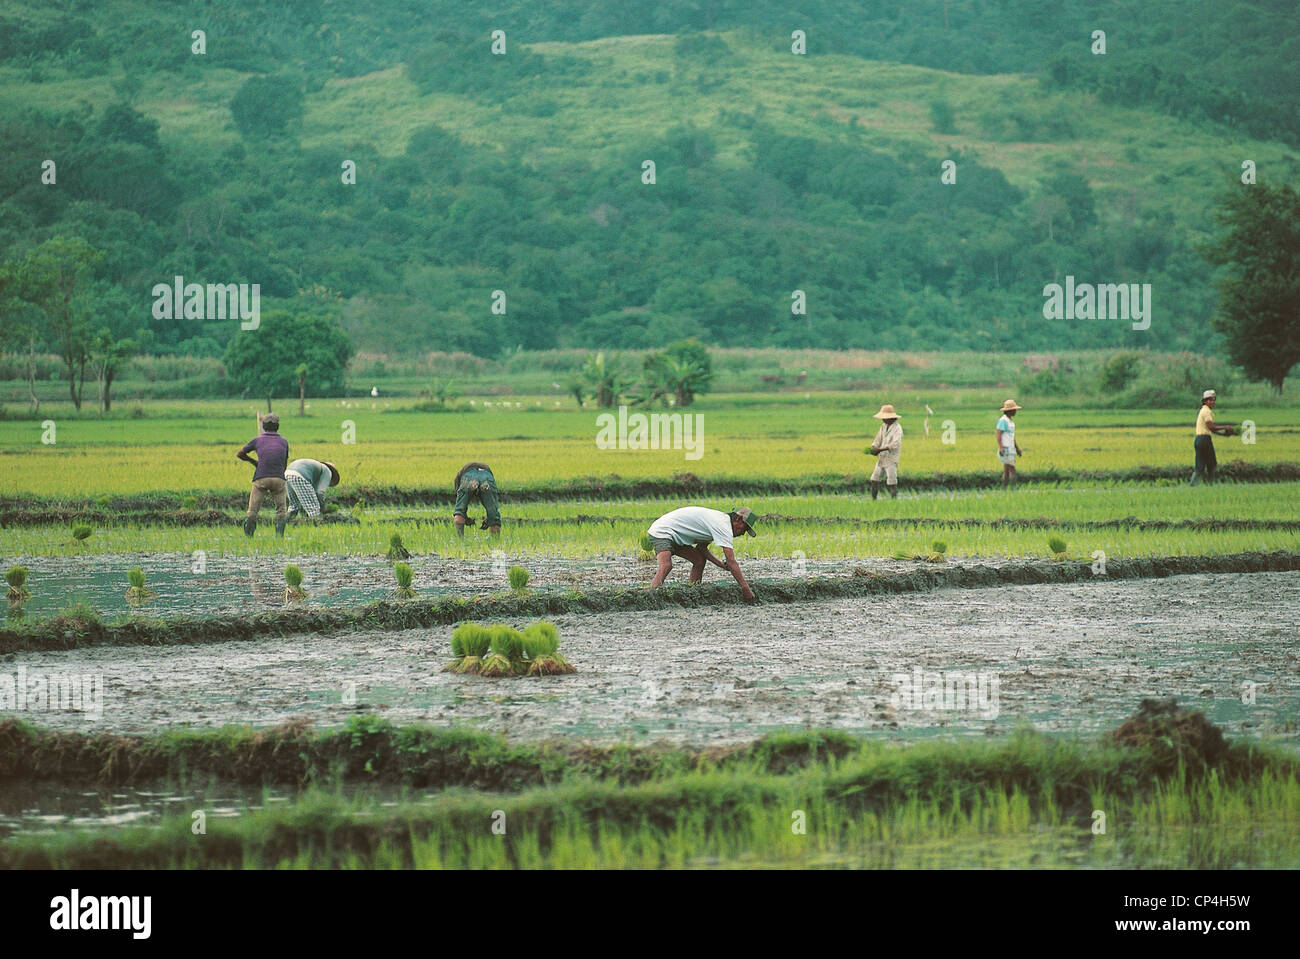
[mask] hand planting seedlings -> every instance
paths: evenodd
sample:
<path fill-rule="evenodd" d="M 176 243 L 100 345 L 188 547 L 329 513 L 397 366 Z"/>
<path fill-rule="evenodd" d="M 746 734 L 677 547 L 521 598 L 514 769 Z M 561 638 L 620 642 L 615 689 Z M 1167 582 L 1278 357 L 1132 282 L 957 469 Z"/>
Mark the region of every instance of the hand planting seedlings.
<path fill-rule="evenodd" d="M 138 602 L 157 594 L 146 586 L 146 578 L 142 569 L 137 567 L 128 571 L 129 586 L 125 594 L 128 601 Z"/>
<path fill-rule="evenodd" d="M 287 586 L 285 592 L 285 600 L 290 602 L 306 598 L 306 592 L 301 587 L 303 580 L 303 574 L 298 566 L 289 563 L 284 570 L 284 575 Z"/>
<path fill-rule="evenodd" d="M 413 575 L 413 570 L 408 564 L 398 561 L 394 566 L 394 573 L 397 583 L 395 594 L 401 598 L 415 597 L 416 593 L 412 587 Z"/>
<path fill-rule="evenodd" d="M 519 565 L 511 567 L 508 571 L 508 578 L 510 585 L 513 590 L 521 592 L 527 587 L 530 577 L 529 571 Z"/>
<path fill-rule="evenodd" d="M 32 595 L 25 585 L 28 577 L 28 571 L 26 567 L 19 565 L 11 567 L 4 576 L 8 584 L 8 598 L 11 603 L 21 603 Z"/>
<path fill-rule="evenodd" d="M 1066 558 L 1067 544 L 1062 538 L 1054 536 L 1048 539 L 1048 545 L 1057 560 Z"/>
<path fill-rule="evenodd" d="M 558 630 L 552 623 L 540 620 L 531 624 L 522 631 L 524 650 L 528 658 L 527 675 L 549 675 L 573 673 L 577 671 L 558 652 Z"/>
<path fill-rule="evenodd" d="M 479 675 L 495 678 L 506 676 L 522 675 L 528 669 L 523 660 L 523 638 L 518 631 L 506 625 L 495 625 L 490 628 L 491 638 L 490 642 L 491 652 L 483 661 Z"/>
<path fill-rule="evenodd" d="M 411 555 L 404 546 L 400 534 L 395 532 L 391 535 L 389 549 L 386 555 L 389 560 L 402 560 L 409 559 Z"/>

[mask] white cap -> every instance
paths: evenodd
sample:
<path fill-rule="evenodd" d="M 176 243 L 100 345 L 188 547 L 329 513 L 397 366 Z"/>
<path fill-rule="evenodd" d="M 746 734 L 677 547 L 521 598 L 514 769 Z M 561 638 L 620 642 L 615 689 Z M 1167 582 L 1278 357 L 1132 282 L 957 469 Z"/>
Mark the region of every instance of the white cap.
<path fill-rule="evenodd" d="M 1214 389 L 1210 389 L 1203 392 L 1202 399 L 1207 399 L 1212 397 L 1216 397 L 1216 393 Z"/>

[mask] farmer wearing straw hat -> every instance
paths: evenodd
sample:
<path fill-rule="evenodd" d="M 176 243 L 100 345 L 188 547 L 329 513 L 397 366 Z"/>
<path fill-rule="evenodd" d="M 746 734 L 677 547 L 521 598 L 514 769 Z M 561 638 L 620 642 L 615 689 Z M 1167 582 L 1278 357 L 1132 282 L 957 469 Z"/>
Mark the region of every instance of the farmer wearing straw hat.
<path fill-rule="evenodd" d="M 1211 436 L 1216 433 L 1230 437 L 1234 431 L 1231 424 L 1215 424 L 1213 411 L 1217 401 L 1217 394 L 1212 388 L 1203 392 L 1201 408 L 1197 416 L 1194 441 L 1195 461 L 1191 485 L 1199 485 L 1202 480 L 1208 483 L 1214 483 L 1217 459 Z"/>
<path fill-rule="evenodd" d="M 285 471 L 285 478 L 289 503 L 288 516 L 291 520 L 301 512 L 311 519 L 319 518 L 324 510 L 326 491 L 340 482 L 340 475 L 335 465 L 329 462 L 310 459 L 298 459 L 289 464 Z"/>
<path fill-rule="evenodd" d="M 891 498 L 896 498 L 898 479 L 897 474 L 903 431 L 898 421 L 898 414 L 890 404 L 884 404 L 873 417 L 883 421 L 868 452 L 878 458 L 870 478 L 872 499 L 877 500 L 880 481 L 883 473 Z"/>
<path fill-rule="evenodd" d="M 1003 485 L 1004 489 L 1014 484 L 1016 475 L 1015 465 L 1017 456 L 1023 454 L 1015 439 L 1015 427 L 1014 420 L 1016 412 L 1023 408 L 1008 398 L 1001 407 L 1001 415 L 996 424 L 997 451 L 999 460 L 1003 466 Z"/>
<path fill-rule="evenodd" d="M 755 598 L 741 571 L 733 550 L 734 537 L 746 534 L 754 536 L 753 524 L 755 520 L 751 508 L 742 507 L 728 513 L 698 506 L 687 506 L 672 511 L 658 518 L 649 528 L 651 550 L 656 556 L 658 568 L 650 585 L 652 589 L 661 586 L 672 567 L 672 556 L 676 555 L 689 560 L 693 566 L 688 580 L 693 583 L 701 580 L 706 561 L 729 571 L 740 585 L 745 602 L 753 602 Z M 710 541 L 722 548 L 725 561 L 715 556 L 708 548 Z"/>

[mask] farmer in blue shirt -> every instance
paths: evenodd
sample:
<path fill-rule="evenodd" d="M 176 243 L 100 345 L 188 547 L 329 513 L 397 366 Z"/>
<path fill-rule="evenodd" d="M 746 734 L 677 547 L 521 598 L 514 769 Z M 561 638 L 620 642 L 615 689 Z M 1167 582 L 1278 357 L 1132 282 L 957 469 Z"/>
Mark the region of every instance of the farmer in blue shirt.
<path fill-rule="evenodd" d="M 285 473 L 290 444 L 278 433 L 279 419 L 276 414 L 270 413 L 258 419 L 264 431 L 247 443 L 236 455 L 240 459 L 253 464 L 255 468 L 247 515 L 243 524 L 243 530 L 247 536 L 252 537 L 256 527 L 258 513 L 266 496 L 271 496 L 276 506 L 276 534 L 283 537 L 287 518 L 287 499 Z M 247 454 L 255 451 L 258 459 L 254 459 Z"/>

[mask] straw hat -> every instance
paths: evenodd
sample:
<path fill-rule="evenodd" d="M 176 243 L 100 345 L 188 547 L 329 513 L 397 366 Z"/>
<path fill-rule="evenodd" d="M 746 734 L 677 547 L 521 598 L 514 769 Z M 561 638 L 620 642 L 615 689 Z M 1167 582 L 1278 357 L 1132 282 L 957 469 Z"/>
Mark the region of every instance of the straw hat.
<path fill-rule="evenodd" d="M 1023 408 L 1011 399 L 1007 399 L 1003 404 L 1000 411 L 1005 412 L 1019 410 Z"/>
<path fill-rule="evenodd" d="M 329 485 L 332 487 L 337 485 L 340 481 L 340 475 L 338 470 L 333 463 L 326 461 L 322 461 L 325 466 L 330 470 L 331 476 L 331 482 Z"/>
<path fill-rule="evenodd" d="M 894 419 L 900 417 L 891 404 L 883 404 L 878 413 L 872 415 L 874 418 L 883 419 Z"/>

